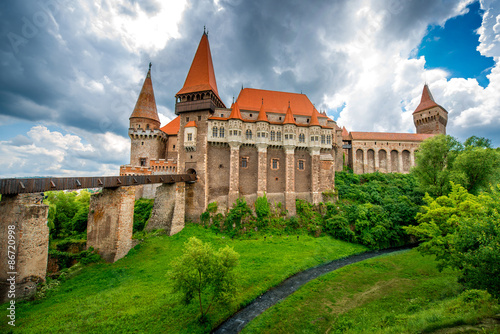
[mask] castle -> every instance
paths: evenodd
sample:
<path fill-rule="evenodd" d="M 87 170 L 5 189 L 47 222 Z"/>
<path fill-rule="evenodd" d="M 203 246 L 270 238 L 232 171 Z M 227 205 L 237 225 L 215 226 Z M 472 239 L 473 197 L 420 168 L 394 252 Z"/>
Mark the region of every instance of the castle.
<path fill-rule="evenodd" d="M 446 132 L 447 111 L 435 102 L 427 85 L 424 86 L 421 102 L 413 114 L 414 122 L 417 130 L 417 134 L 401 133 L 349 132 L 323 113 L 318 112 L 306 95 L 292 93 L 246 88 L 242 89 L 231 107 L 227 108 L 219 96 L 207 33 L 204 32 L 183 86 L 176 95 L 175 113 L 179 116 L 161 128 L 157 112 L 151 76 L 151 64 L 135 107 L 130 117 L 129 135 L 131 140 L 131 151 L 130 164 L 120 167 L 120 175 L 179 173 L 196 173 L 197 181 L 186 189 L 186 218 L 196 221 L 210 202 L 217 201 L 221 207 L 230 207 L 238 197 L 244 197 L 250 204 L 265 193 L 269 200 L 283 203 L 289 215 L 295 215 L 295 199 L 302 199 L 315 203 L 322 201 L 322 192 L 334 188 L 335 171 L 341 171 L 344 165 L 351 167 L 356 174 L 378 171 L 386 173 L 394 172 L 407 173 L 414 164 L 414 155 L 421 141 L 433 135 Z"/>

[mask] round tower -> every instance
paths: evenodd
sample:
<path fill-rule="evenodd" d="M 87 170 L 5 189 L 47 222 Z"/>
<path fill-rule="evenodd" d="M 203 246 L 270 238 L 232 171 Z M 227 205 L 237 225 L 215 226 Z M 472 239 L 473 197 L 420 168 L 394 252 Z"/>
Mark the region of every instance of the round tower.
<path fill-rule="evenodd" d="M 442 107 L 435 102 L 427 84 L 425 84 L 423 90 L 421 100 L 419 105 L 413 113 L 414 124 L 415 124 L 417 134 L 446 134 L 446 127 L 448 119 L 448 112 Z"/>

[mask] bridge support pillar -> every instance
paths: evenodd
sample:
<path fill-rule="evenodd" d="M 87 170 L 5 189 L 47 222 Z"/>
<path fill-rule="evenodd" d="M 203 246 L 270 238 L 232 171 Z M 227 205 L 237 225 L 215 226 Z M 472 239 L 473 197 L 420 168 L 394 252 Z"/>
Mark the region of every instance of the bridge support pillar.
<path fill-rule="evenodd" d="M 125 256 L 132 246 L 133 220 L 135 197 L 135 189 L 133 186 L 109 188 L 104 188 L 102 192 L 91 196 L 90 201 L 87 231 L 87 248 L 92 247 L 97 250 L 106 262 L 114 262 Z"/>
<path fill-rule="evenodd" d="M 22 299 L 32 296 L 36 291 L 37 283 L 45 280 L 48 255 L 49 231 L 47 220 L 49 207 L 42 204 L 42 195 L 38 194 L 3 195 L 0 204 L 0 238 L 2 246 L 0 250 L 0 303 L 14 299 Z"/>
<path fill-rule="evenodd" d="M 156 229 L 164 229 L 170 235 L 176 234 L 178 232 L 183 229 L 185 218 L 185 183 L 183 182 L 172 184 L 163 184 L 157 188 L 156 192 L 154 204 L 151 215 L 145 230 L 150 231 Z"/>

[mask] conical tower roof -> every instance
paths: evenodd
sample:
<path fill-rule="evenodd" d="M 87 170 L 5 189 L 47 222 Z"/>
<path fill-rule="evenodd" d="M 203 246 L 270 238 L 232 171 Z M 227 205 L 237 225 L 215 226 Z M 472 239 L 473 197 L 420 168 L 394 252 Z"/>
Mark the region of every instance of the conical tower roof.
<path fill-rule="evenodd" d="M 134 109 L 129 119 L 136 118 L 144 118 L 151 119 L 160 123 L 159 117 L 158 116 L 151 76 L 151 63 L 150 66 Z"/>
<path fill-rule="evenodd" d="M 230 113 L 229 119 L 237 119 L 242 120 L 242 116 L 238 105 L 238 102 L 234 102 L 236 103 L 233 103 L 232 108 L 231 115 Z"/>
<path fill-rule="evenodd" d="M 427 84 L 425 84 L 423 90 L 421 99 L 420 103 L 417 108 L 413 113 L 414 114 L 420 111 L 421 111 L 432 108 L 437 106 L 443 108 L 437 104 L 434 100 L 434 99 Z"/>
<path fill-rule="evenodd" d="M 257 121 L 260 121 L 269 122 L 267 115 L 267 114 L 264 109 L 263 98 L 262 101 L 261 108 L 260 108 L 258 116 Z"/>
<path fill-rule="evenodd" d="M 183 87 L 176 95 L 183 94 L 203 91 L 212 90 L 219 98 L 218 92 L 214 69 L 213 66 L 209 42 L 207 33 L 205 31 L 201 39 Z"/>
<path fill-rule="evenodd" d="M 318 111 L 314 108 L 311 116 L 311 120 L 309 124 L 311 126 L 320 126 L 320 124 L 318 120 Z"/>
<path fill-rule="evenodd" d="M 283 124 L 296 124 L 291 108 L 289 103 L 288 107 Z"/>

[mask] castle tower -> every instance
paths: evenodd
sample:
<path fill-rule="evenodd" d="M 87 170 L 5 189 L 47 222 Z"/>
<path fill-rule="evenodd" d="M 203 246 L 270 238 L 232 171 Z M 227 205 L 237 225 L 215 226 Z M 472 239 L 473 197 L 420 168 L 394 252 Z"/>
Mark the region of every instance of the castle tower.
<path fill-rule="evenodd" d="M 195 173 L 198 181 L 186 188 L 186 218 L 196 221 L 207 206 L 208 191 L 206 175 L 207 157 L 207 141 L 208 127 L 207 120 L 214 112 L 216 108 L 226 108 L 219 96 L 207 33 L 205 31 L 202 36 L 183 87 L 176 95 L 175 113 L 180 116 L 180 121 L 178 138 L 187 138 L 188 134 L 193 132 L 189 146 L 185 146 L 184 140 L 178 140 L 178 173 Z"/>
<path fill-rule="evenodd" d="M 425 84 L 423 90 L 421 100 L 419 105 L 413 113 L 414 122 L 417 134 L 446 134 L 446 127 L 448 119 L 448 112 L 442 107 L 435 102 L 427 84 Z"/>
<path fill-rule="evenodd" d="M 130 117 L 129 137 L 131 138 L 131 152 L 130 165 L 144 167 L 149 167 L 150 160 L 165 159 L 165 147 L 166 137 L 164 133 L 159 130 L 160 126 L 160 121 L 158 116 L 151 77 L 151 64 L 150 62 L 149 69 L 134 109 Z"/>

